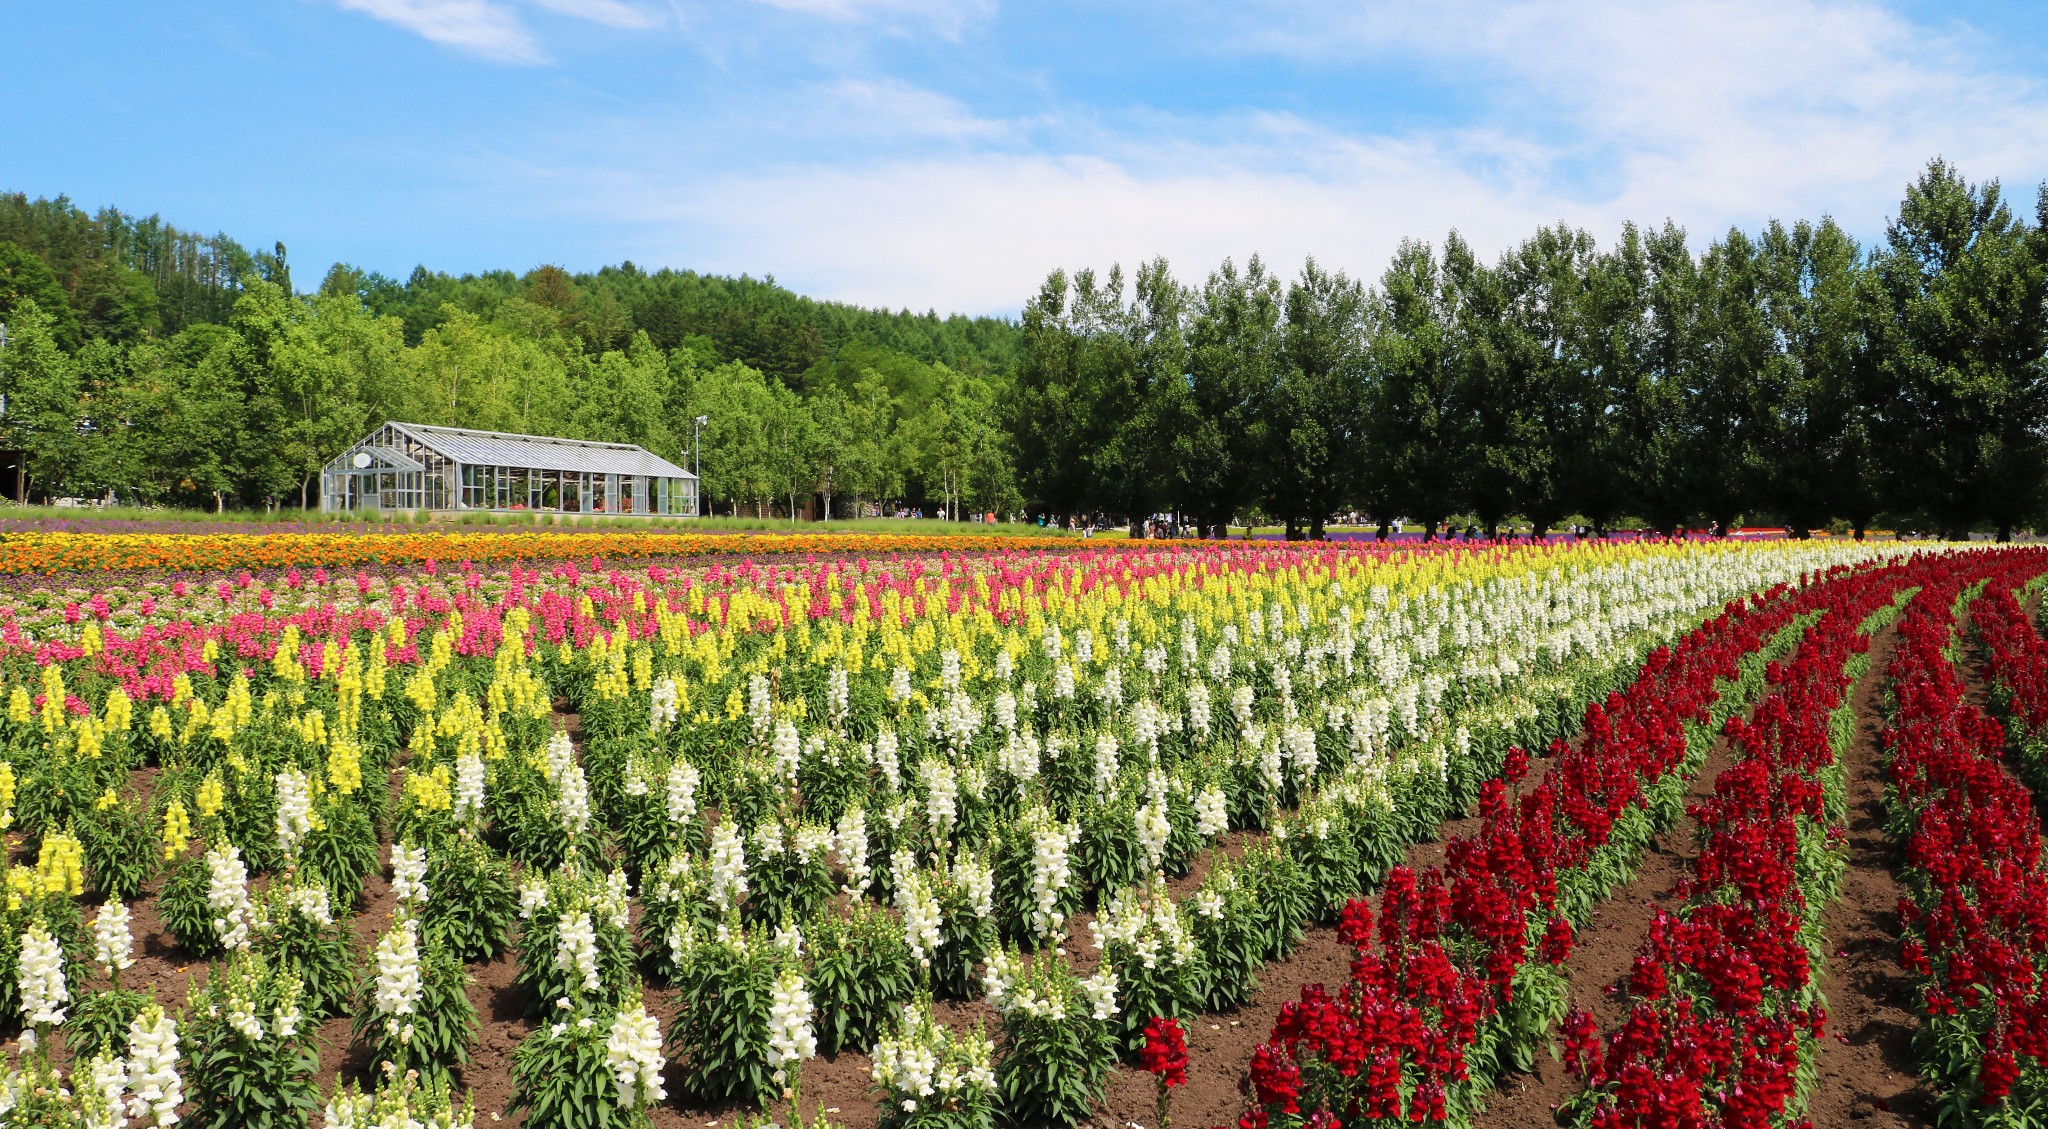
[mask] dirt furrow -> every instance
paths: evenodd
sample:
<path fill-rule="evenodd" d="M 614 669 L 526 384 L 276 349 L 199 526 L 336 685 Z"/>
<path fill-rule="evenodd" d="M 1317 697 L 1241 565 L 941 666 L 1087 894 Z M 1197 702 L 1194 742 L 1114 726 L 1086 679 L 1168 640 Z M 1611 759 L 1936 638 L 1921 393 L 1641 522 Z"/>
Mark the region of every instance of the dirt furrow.
<path fill-rule="evenodd" d="M 1899 927 L 1896 905 L 1906 892 L 1899 879 L 1897 850 L 1884 831 L 1884 762 L 1879 740 L 1896 632 L 1888 628 L 1873 640 L 1869 670 L 1852 695 L 1855 717 L 1852 740 L 1843 760 L 1847 805 L 1849 858 L 1839 897 L 1824 917 L 1831 952 L 1820 983 L 1829 1007 L 1828 1033 L 1819 1058 L 1819 1080 L 1809 1103 L 1814 1125 L 1931 1126 L 1934 1096 L 1919 1079 L 1911 1042 L 1916 1023 L 1911 983 L 1898 965 Z"/>
<path fill-rule="evenodd" d="M 1604 1031 L 1618 1024 L 1625 1014 L 1621 999 L 1634 958 L 1657 908 L 1674 909 L 1673 887 L 1692 870 L 1697 853 L 1694 820 L 1687 814 L 1652 840 L 1630 881 L 1597 904 L 1565 964 L 1572 1006 L 1590 1011 Z M 1533 1072 L 1503 1079 L 1475 1124 L 1503 1129 L 1553 1123 L 1555 1107 L 1579 1088 L 1579 1081 L 1547 1054 L 1538 1054 Z M 1685 789 L 1686 806 L 1710 797 L 1718 774 L 1732 762 L 1729 739 L 1718 736 Z"/>

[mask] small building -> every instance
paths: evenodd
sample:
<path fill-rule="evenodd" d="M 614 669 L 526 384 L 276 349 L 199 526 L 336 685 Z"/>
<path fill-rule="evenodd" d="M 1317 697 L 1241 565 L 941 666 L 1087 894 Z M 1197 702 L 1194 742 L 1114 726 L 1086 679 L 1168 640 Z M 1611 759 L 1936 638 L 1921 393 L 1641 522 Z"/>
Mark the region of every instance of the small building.
<path fill-rule="evenodd" d="M 394 510 L 530 512 L 644 516 L 697 516 L 698 476 L 638 446 L 395 422 L 388 422 L 328 462 L 321 475 L 322 512 Z"/>

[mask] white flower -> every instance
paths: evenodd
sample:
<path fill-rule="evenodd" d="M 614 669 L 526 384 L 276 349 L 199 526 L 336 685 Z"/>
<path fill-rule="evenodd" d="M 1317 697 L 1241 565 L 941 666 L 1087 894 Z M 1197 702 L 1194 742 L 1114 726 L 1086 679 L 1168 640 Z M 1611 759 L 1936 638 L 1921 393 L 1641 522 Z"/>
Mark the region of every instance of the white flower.
<path fill-rule="evenodd" d="M 1211 838 L 1224 834 L 1228 829 L 1228 812 L 1226 796 L 1220 788 L 1212 784 L 1196 794 L 1193 805 L 1196 813 L 1197 833 L 1204 838 Z"/>
<path fill-rule="evenodd" d="M 802 743 L 800 735 L 793 723 L 785 720 L 776 723 L 771 744 L 771 755 L 778 773 L 785 781 L 794 782 L 802 764 Z"/>
<path fill-rule="evenodd" d="M 546 763 L 544 773 L 545 779 L 551 783 L 555 783 L 568 766 L 574 763 L 575 751 L 573 741 L 565 730 L 556 730 L 551 736 L 545 751 Z"/>
<path fill-rule="evenodd" d="M 869 860 L 869 840 L 864 809 L 854 805 L 843 814 L 833 837 L 834 849 L 839 855 L 846 870 L 845 891 L 857 896 L 865 892 L 872 881 L 872 867 Z"/>
<path fill-rule="evenodd" d="M 286 981 L 280 995 L 280 999 L 273 1018 L 278 1036 L 288 1040 L 296 1034 L 301 1018 L 300 1001 L 303 989 L 302 982 L 294 978 Z"/>
<path fill-rule="evenodd" d="M 847 718 L 850 708 L 850 696 L 849 675 L 844 667 L 835 666 L 829 674 L 826 694 L 828 713 L 835 724 L 843 725 Z"/>
<path fill-rule="evenodd" d="M 642 1109 L 664 1100 L 666 1095 L 662 1075 L 666 1062 L 663 1042 L 657 1021 L 641 1004 L 636 1003 L 616 1014 L 607 1042 L 607 1061 L 617 1083 L 618 1102 L 621 1108 L 629 1110 Z"/>
<path fill-rule="evenodd" d="M 747 863 L 744 842 L 733 823 L 723 822 L 713 829 L 710 850 L 711 874 L 707 892 L 714 905 L 721 914 L 743 901 L 749 889 L 746 872 Z"/>
<path fill-rule="evenodd" d="M 180 1119 L 176 1111 L 183 1101 L 182 1082 L 177 1070 L 180 1054 L 176 1023 L 153 1004 L 131 1022 L 129 1028 L 129 1053 L 126 1066 L 130 1094 L 127 1111 L 134 1118 L 149 1118 L 152 1125 L 162 1127 L 173 1125 Z"/>
<path fill-rule="evenodd" d="M 557 781 L 557 804 L 561 825 L 565 834 L 572 837 L 582 833 L 587 827 L 590 819 L 589 798 L 586 781 L 580 766 L 572 762 L 563 768 Z"/>
<path fill-rule="evenodd" d="M 303 886 L 293 886 L 287 894 L 287 906 L 323 927 L 333 924 L 332 908 L 328 891 L 322 886 L 314 883 Z"/>
<path fill-rule="evenodd" d="M 229 1025 L 249 1041 L 254 1042 L 261 1041 L 264 1036 L 264 1028 L 251 1003 L 246 997 L 236 994 L 228 999 L 227 1016 Z"/>
<path fill-rule="evenodd" d="M 482 818 L 485 808 L 486 767 L 482 758 L 473 751 L 464 751 L 457 756 L 453 813 L 456 820 Z"/>
<path fill-rule="evenodd" d="M 768 1064 L 773 1070 L 777 1084 L 787 1083 L 789 1070 L 815 1054 L 816 1043 L 812 1023 L 812 1002 L 800 973 L 794 967 L 786 969 L 778 979 L 772 992 L 769 1031 Z"/>
<path fill-rule="evenodd" d="M 250 943 L 249 920 L 252 910 L 247 891 L 247 872 L 237 847 L 229 843 L 224 843 L 208 852 L 206 857 L 209 873 L 208 904 L 215 914 L 213 925 L 217 935 L 225 947 L 231 951 L 246 950 Z"/>
<path fill-rule="evenodd" d="M 547 905 L 550 891 L 545 881 L 523 879 L 518 887 L 519 899 L 519 915 L 522 920 L 530 920 L 537 911 Z"/>
<path fill-rule="evenodd" d="M 942 910 L 925 876 L 920 873 L 912 873 L 907 880 L 898 886 L 896 900 L 902 916 L 906 943 L 921 966 L 928 968 L 942 941 Z"/>
<path fill-rule="evenodd" d="M 668 770 L 666 784 L 666 808 L 669 819 L 677 823 L 686 823 L 694 817 L 697 811 L 696 793 L 701 780 L 700 773 L 689 760 L 679 760 Z"/>
<path fill-rule="evenodd" d="M 680 689 L 673 676 L 665 676 L 653 686 L 651 697 L 650 720 L 650 731 L 655 734 L 663 733 L 679 719 L 681 696 Z"/>
<path fill-rule="evenodd" d="M 770 942 L 773 947 L 785 950 L 793 960 L 801 960 L 803 956 L 804 938 L 800 927 L 792 924 L 778 926 Z"/>
<path fill-rule="evenodd" d="M 1118 742 L 1113 734 L 1106 731 L 1097 734 L 1094 751 L 1094 785 L 1097 795 L 1106 795 L 1114 791 L 1115 782 L 1119 771 Z"/>
<path fill-rule="evenodd" d="M 111 900 L 102 905 L 94 921 L 95 960 L 113 972 L 130 968 L 134 963 L 132 958 L 133 940 L 130 928 L 130 916 L 127 906 L 119 900 Z"/>
<path fill-rule="evenodd" d="M 958 778 L 951 764 L 936 758 L 927 758 L 919 765 L 919 774 L 927 789 L 926 814 L 935 837 L 944 841 L 954 823 L 957 811 Z"/>
<path fill-rule="evenodd" d="M 1148 868 L 1156 871 L 1161 867 L 1172 829 L 1163 798 L 1138 807 L 1134 814 L 1135 832 L 1146 855 Z"/>
<path fill-rule="evenodd" d="M 127 1122 L 124 1100 L 127 1084 L 127 1074 L 124 1060 L 103 1050 L 89 1063 L 90 1091 L 80 1091 L 81 1105 L 86 1116 L 86 1129 L 123 1129 Z"/>
<path fill-rule="evenodd" d="M 429 891 L 426 883 L 427 853 L 425 848 L 394 844 L 392 848 L 392 863 L 394 874 L 391 892 L 401 905 L 414 908 L 425 905 L 429 900 Z"/>
<path fill-rule="evenodd" d="M 327 1129 L 373 1129 L 374 1099 L 371 1095 L 356 1094 L 337 1088 L 324 1110 Z M 413 1129 L 413 1125 L 406 1125 L 402 1129 Z"/>
<path fill-rule="evenodd" d="M 1241 732 L 1249 732 L 1253 718 L 1254 692 L 1249 686 L 1239 685 L 1232 689 L 1230 704 L 1233 718 Z"/>
<path fill-rule="evenodd" d="M 613 870 L 606 874 L 604 891 L 594 900 L 595 906 L 603 911 L 609 924 L 616 930 L 625 931 L 629 928 L 630 897 L 626 873 L 622 870 Z"/>
<path fill-rule="evenodd" d="M 379 941 L 374 954 L 376 973 L 374 1004 L 377 1014 L 384 1017 L 391 1032 L 396 1035 L 410 1022 L 400 1018 L 414 1015 L 423 994 L 418 939 L 418 923 L 410 918 L 401 918 Z"/>
<path fill-rule="evenodd" d="M 1113 969 L 1100 969 L 1097 974 L 1081 981 L 1081 987 L 1090 1004 L 1092 1017 L 1098 1021 L 1107 1021 L 1117 1014 L 1116 994 L 1119 986 L 1117 977 Z"/>
<path fill-rule="evenodd" d="M 280 844 L 288 855 L 294 855 L 300 843 L 311 830 L 311 803 L 307 778 L 295 766 L 276 773 L 274 779 L 277 796 L 276 831 Z"/>
<path fill-rule="evenodd" d="M 985 921 L 993 917 L 995 884 L 991 868 L 975 852 L 962 850 L 953 864 L 952 877 L 966 895 L 970 907 L 977 917 Z"/>
<path fill-rule="evenodd" d="M 29 1025 L 60 1024 L 65 1020 L 65 1005 L 71 1000 L 63 973 L 63 956 L 61 948 L 40 921 L 35 921 L 21 937 L 18 970 L 18 983 L 23 1017 Z"/>
<path fill-rule="evenodd" d="M 565 914 L 557 928 L 556 965 L 558 970 L 566 973 L 579 974 L 584 991 L 595 992 L 601 987 L 598 966 L 597 938 L 590 914 L 582 909 Z"/>
<path fill-rule="evenodd" d="M 748 686 L 748 715 L 751 727 L 757 738 L 766 736 L 772 717 L 772 705 L 766 676 L 758 673 L 750 676 Z"/>
<path fill-rule="evenodd" d="M 902 703 L 911 696 L 912 690 L 910 673 L 908 669 L 899 665 L 893 668 L 886 693 L 891 703 Z"/>
<path fill-rule="evenodd" d="M 901 775 L 899 756 L 899 741 L 893 730 L 884 729 L 877 738 L 874 749 L 874 761 L 880 773 L 882 783 L 886 790 L 893 793 L 900 787 Z"/>
<path fill-rule="evenodd" d="M 1032 891 L 1034 903 L 1031 924 L 1034 933 L 1043 938 L 1054 939 L 1064 927 L 1065 915 L 1058 907 L 1061 896 L 1071 885 L 1070 851 L 1079 841 L 1079 828 L 1070 824 L 1058 824 L 1041 815 L 1034 837 Z"/>

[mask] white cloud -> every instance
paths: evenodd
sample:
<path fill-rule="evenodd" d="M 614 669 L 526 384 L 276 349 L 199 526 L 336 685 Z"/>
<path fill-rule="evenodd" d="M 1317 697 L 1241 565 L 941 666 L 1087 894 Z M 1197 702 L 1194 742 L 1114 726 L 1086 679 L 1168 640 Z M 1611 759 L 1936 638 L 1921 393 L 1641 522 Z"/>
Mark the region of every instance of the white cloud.
<path fill-rule="evenodd" d="M 339 6 L 409 30 L 428 40 L 494 60 L 528 64 L 546 61 L 536 39 L 513 12 L 488 0 L 339 0 Z"/>
<path fill-rule="evenodd" d="M 812 127 L 841 133 L 894 140 L 994 140 L 1014 134 L 1011 123 L 977 116 L 960 101 L 898 80 L 885 78 L 877 80 L 845 80 L 828 87 L 807 116 Z"/>
<path fill-rule="evenodd" d="M 1241 122 L 1242 142 L 1213 147 L 1126 144 L 1114 153 L 1070 156 L 988 152 L 835 166 L 819 164 L 701 178 L 641 172 L 609 176 L 595 194 L 608 214 L 639 225 L 637 259 L 723 272 L 768 273 L 806 293 L 872 305 L 977 312 L 1015 311 L 1053 268 L 1127 266 L 1163 253 L 1184 278 L 1198 280 L 1227 256 L 1241 262 L 1256 252 L 1282 271 L 1296 270 L 1305 256 L 1375 279 L 1401 237 L 1439 238 L 1454 225 L 1484 245 L 1503 245 L 1564 214 L 1591 221 L 1591 212 L 1556 198 L 1505 204 L 1495 187 L 1459 169 L 1455 151 L 1417 143 L 1348 141 L 1284 122 Z M 1311 168 L 1269 146 L 1289 129 L 1313 135 L 1321 150 Z"/>
<path fill-rule="evenodd" d="M 664 21 L 662 14 L 619 0 L 532 0 L 537 6 L 561 14 L 616 28 L 632 30 L 646 30 L 661 26 Z"/>
<path fill-rule="evenodd" d="M 945 35 L 956 36 L 970 24 L 993 15 L 996 9 L 995 0 L 756 0 L 754 2 L 781 10 L 824 17 L 844 22 L 927 23 Z"/>
<path fill-rule="evenodd" d="M 1946 153 L 1975 175 L 2048 173 L 2048 96 L 2037 82 L 1989 69 L 1971 32 L 1934 30 L 1874 4 L 1833 0 L 1715 0 L 1679 5 L 1649 5 L 1621 0 L 1542 0 L 1508 3 L 1466 2 L 1259 8 L 1247 17 L 1240 45 L 1321 65 L 1364 65 L 1391 57 L 1429 63 L 1485 97 L 1482 115 L 1497 127 L 1538 142 L 1543 152 L 1531 170 L 1583 198 L 1640 219 L 1689 216 L 1722 222 L 1743 217 L 1857 211 L 1888 206 L 1927 158 Z"/>
<path fill-rule="evenodd" d="M 1264 8 L 1191 23 L 1190 36 L 1253 53 L 1342 76 L 1392 63 L 1457 97 L 1447 125 L 1385 125 L 1312 104 L 1290 114 L 1254 105 L 1217 111 L 1078 103 L 1052 94 L 1002 118 L 902 79 L 867 76 L 787 88 L 698 118 L 581 122 L 545 150 L 560 167 L 524 168 L 500 179 L 540 192 L 540 212 L 582 215 L 619 234 L 613 256 L 722 272 L 770 273 L 806 293 L 883 306 L 990 312 L 1015 311 L 1049 270 L 1168 256 L 1184 279 L 1197 280 L 1222 259 L 1259 253 L 1288 273 L 1306 256 L 1373 280 L 1403 237 L 1438 241 L 1454 226 L 1488 257 L 1561 218 L 1611 241 L 1625 220 L 1687 226 L 1697 248 L 1730 227 L 1833 214 L 1854 233 L 1874 238 L 1925 160 L 1941 153 L 1974 177 L 2001 176 L 2016 187 L 2048 174 L 2048 95 L 2036 81 L 1994 68 L 1959 32 L 1939 36 L 1885 9 L 1830 0 L 1712 0 L 1697 7 L 1653 10 L 1620 0 L 1350 4 L 1315 14 Z M 949 7 L 898 0 L 761 0 L 843 18 Z"/>
<path fill-rule="evenodd" d="M 665 214 L 674 226 L 709 234 L 691 242 L 725 269 L 767 270 L 819 293 L 863 302 L 984 311 L 1016 308 L 1048 269 L 1167 255 L 1185 277 L 1199 277 L 1224 256 L 1260 251 L 1287 270 L 1308 254 L 1371 279 L 1403 236 L 1437 241 L 1453 226 L 1490 256 L 1559 218 L 1586 226 L 1605 242 L 1628 220 L 1686 225 L 1698 247 L 1730 227 L 1832 214 L 1865 237 L 1876 237 L 1910 179 L 1937 153 L 1960 162 L 1966 174 L 2023 184 L 2048 173 L 2048 96 L 2036 82 L 1986 68 L 1968 46 L 1868 4 L 1740 0 L 1667 8 L 1610 0 L 1507 4 L 1345 5 L 1322 18 L 1263 19 L 1262 47 L 1317 65 L 1364 66 L 1390 55 L 1432 64 L 1485 93 L 1463 127 L 1379 132 L 1254 111 L 1179 118 L 1126 114 L 1121 128 L 1082 114 L 1030 133 L 1053 141 L 1035 154 L 1009 144 L 890 160 L 737 173 L 706 182 L 701 204 Z M 935 137 L 1016 139 L 1026 134 L 956 109 L 971 130 Z M 906 87 L 891 96 L 906 107 L 922 101 Z"/>

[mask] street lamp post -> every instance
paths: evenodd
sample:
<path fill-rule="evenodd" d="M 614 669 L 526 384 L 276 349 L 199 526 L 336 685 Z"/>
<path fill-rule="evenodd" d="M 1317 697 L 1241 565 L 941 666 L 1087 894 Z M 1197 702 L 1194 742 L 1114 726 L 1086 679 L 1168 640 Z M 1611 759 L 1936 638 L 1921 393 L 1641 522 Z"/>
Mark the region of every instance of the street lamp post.
<path fill-rule="evenodd" d="M 25 506 L 25 469 L 26 453 L 25 448 L 18 453 L 19 459 L 17 466 L 17 502 Z M 10 405 L 6 392 L 0 392 L 0 420 L 4 420 L 11 436 L 13 431 L 12 420 L 7 418 Z M 4 322 L 0 322 L 0 373 L 4 373 L 5 350 L 8 342 L 7 327 Z"/>
<path fill-rule="evenodd" d="M 703 487 L 701 475 L 701 430 L 708 422 L 708 415 L 697 415 L 694 420 L 693 448 L 694 472 L 697 476 L 696 487 L 696 517 L 702 517 L 702 499 Z"/>

